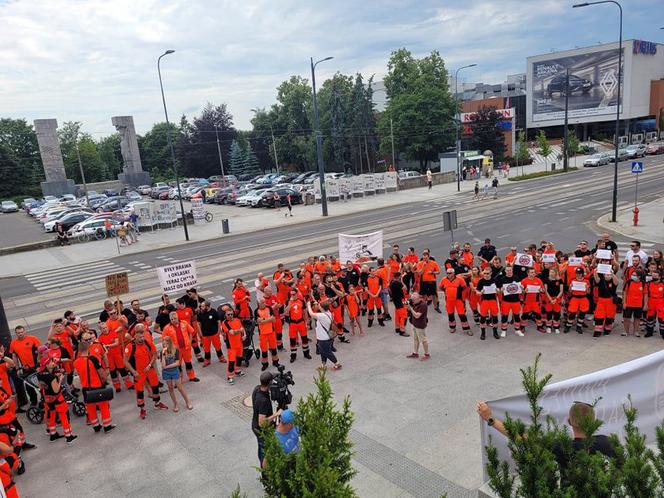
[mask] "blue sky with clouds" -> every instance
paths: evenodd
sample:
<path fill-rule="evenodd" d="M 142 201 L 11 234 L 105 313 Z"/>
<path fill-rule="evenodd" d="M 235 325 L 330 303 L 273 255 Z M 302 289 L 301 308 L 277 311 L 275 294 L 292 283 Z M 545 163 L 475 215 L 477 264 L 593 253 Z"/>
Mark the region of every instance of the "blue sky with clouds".
<path fill-rule="evenodd" d="M 389 52 L 403 45 L 419 56 L 438 48 L 450 69 L 474 62 L 478 67 L 465 71 L 467 81 L 502 82 L 506 75 L 525 71 L 526 56 L 617 40 L 617 8 L 611 4 L 572 10 L 573 0 L 481 0 L 359 1 L 175 0 L 0 0 L 0 117 L 51 118 L 83 121 L 84 129 L 98 137 L 113 132 L 110 119 L 114 115 L 133 115 L 139 133 L 163 119 L 155 59 L 169 47 L 177 52 L 162 60 L 162 73 L 171 117 L 194 116 L 205 102 L 227 103 L 238 128 L 250 128 L 251 108 L 270 106 L 274 101 L 276 85 L 294 73 L 309 78 L 309 57 L 336 57 L 317 68 L 318 81 L 336 72 L 384 75 Z M 664 41 L 662 0 L 624 0 L 624 38 Z"/>

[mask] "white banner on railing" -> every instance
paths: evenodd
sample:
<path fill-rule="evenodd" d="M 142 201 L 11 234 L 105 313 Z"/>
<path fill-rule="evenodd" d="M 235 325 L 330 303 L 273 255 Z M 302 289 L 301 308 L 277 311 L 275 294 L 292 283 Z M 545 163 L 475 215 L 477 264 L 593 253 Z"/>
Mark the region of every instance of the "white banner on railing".
<path fill-rule="evenodd" d="M 339 261 L 344 264 L 348 261 L 359 262 L 366 262 L 375 260 L 382 257 L 383 251 L 383 230 L 367 234 L 357 235 L 338 234 L 339 257 Z"/>
<path fill-rule="evenodd" d="M 376 191 L 381 193 L 385 193 L 386 191 L 386 180 L 385 173 L 375 173 L 374 175 L 375 187 Z"/>
<path fill-rule="evenodd" d="M 549 385 L 545 390 L 539 403 L 543 407 L 542 420 L 548 415 L 552 416 L 561 426 L 567 424 L 569 408 L 575 400 L 592 404 L 600 398 L 595 407 L 596 417 L 604 422 L 598 433 L 607 435 L 613 433 L 623 436 L 623 427 L 626 421 L 622 406 L 628 402 L 627 396 L 631 396 L 632 405 L 638 409 L 637 425 L 649 443 L 655 441 L 655 428 L 664 420 L 664 350 L 643 357 L 605 369 Z M 527 423 L 530 419 L 529 403 L 525 394 L 488 402 L 494 417 L 504 421 L 506 413 Z M 484 478 L 487 482 L 485 447 L 488 443 L 488 435 L 491 434 L 493 444 L 498 450 L 500 459 L 511 462 L 506 438 L 480 420 Z"/>
<path fill-rule="evenodd" d="M 191 199 L 191 205 L 194 222 L 195 225 L 205 225 L 205 211 L 203 201 L 201 197 L 196 197 Z"/>
<path fill-rule="evenodd" d="M 157 218 L 157 223 L 164 224 L 168 223 L 171 224 L 176 223 L 178 219 L 177 216 L 177 210 L 176 205 L 174 201 L 170 201 L 157 204 L 156 216 Z"/>
<path fill-rule="evenodd" d="M 349 177 L 342 177 L 337 180 L 339 185 L 339 191 L 340 195 L 350 195 L 351 193 L 352 188 L 351 183 L 351 178 Z"/>
<path fill-rule="evenodd" d="M 134 211 L 137 216 L 137 223 L 138 227 L 152 227 L 156 218 L 153 202 L 138 202 L 134 204 Z"/>
<path fill-rule="evenodd" d="M 320 179 L 316 178 L 313 183 L 314 197 L 316 201 L 322 200 L 321 199 L 321 192 Z"/>
<path fill-rule="evenodd" d="M 360 176 L 353 176 L 351 179 L 351 191 L 354 196 L 364 196 L 364 179 Z"/>
<path fill-rule="evenodd" d="M 158 267 L 157 270 L 161 288 L 164 293 L 171 293 L 183 291 L 196 286 L 197 284 L 196 262 L 192 260 L 163 267 Z"/>
<path fill-rule="evenodd" d="M 375 193 L 376 188 L 375 183 L 375 179 L 373 174 L 365 174 L 363 175 L 362 175 L 364 186 L 364 192 L 365 194 L 374 195 Z"/>
<path fill-rule="evenodd" d="M 326 194 L 327 198 L 339 198 L 340 193 L 338 180 L 330 178 L 325 180 L 326 190 Z"/>
<path fill-rule="evenodd" d="M 398 187 L 397 174 L 394 170 L 389 172 L 385 173 L 385 184 L 388 191 L 397 190 Z"/>

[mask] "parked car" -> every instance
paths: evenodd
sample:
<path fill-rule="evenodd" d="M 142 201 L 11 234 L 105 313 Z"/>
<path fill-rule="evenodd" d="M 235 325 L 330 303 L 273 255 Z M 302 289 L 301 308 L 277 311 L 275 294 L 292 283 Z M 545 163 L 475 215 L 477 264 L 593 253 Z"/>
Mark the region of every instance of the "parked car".
<path fill-rule="evenodd" d="M 604 165 L 609 163 L 610 159 L 610 154 L 606 152 L 602 152 L 593 155 L 585 160 L 583 164 L 584 167 L 596 167 Z"/>
<path fill-rule="evenodd" d="M 102 192 L 108 197 L 116 197 L 120 195 L 119 192 L 116 191 L 111 189 L 106 189 Z"/>
<path fill-rule="evenodd" d="M 398 173 L 398 178 L 401 179 L 412 178 L 422 176 L 420 172 L 409 170 L 400 170 Z"/>
<path fill-rule="evenodd" d="M 630 157 L 626 148 L 619 148 L 618 151 L 618 161 L 622 161 L 627 159 Z M 609 161 L 611 162 L 615 162 L 615 153 L 611 152 L 610 155 Z"/>
<path fill-rule="evenodd" d="M 18 212 L 19 209 L 17 204 L 13 201 L 2 201 L 0 208 L 3 213 L 5 213 Z"/>
<path fill-rule="evenodd" d="M 94 235 L 97 231 L 104 230 L 105 223 L 107 219 L 111 220 L 112 229 L 120 228 L 122 220 L 108 215 L 103 217 L 99 216 L 91 217 L 71 227 L 68 231 L 68 235 L 71 237 L 77 237 L 83 233 L 90 235 Z"/>
<path fill-rule="evenodd" d="M 569 74 L 569 91 L 570 95 L 576 92 L 580 92 L 583 94 L 588 94 L 594 85 L 591 81 L 572 74 Z M 563 97 L 565 93 L 566 76 L 563 72 L 554 76 L 547 86 L 547 92 L 550 98 L 554 93 L 558 93 Z"/>
<path fill-rule="evenodd" d="M 252 200 L 257 200 L 261 194 L 263 190 L 250 190 L 243 195 L 237 198 L 235 204 L 239 206 L 247 206 L 251 205 Z"/>
<path fill-rule="evenodd" d="M 27 210 L 29 206 L 37 202 L 37 200 L 33 198 L 26 198 L 21 201 L 21 208 L 25 210 Z"/>
<path fill-rule="evenodd" d="M 646 154 L 649 155 L 663 154 L 664 152 L 664 143 L 651 143 L 646 146 Z"/>
<path fill-rule="evenodd" d="M 279 195 L 281 204 L 283 207 L 286 203 L 286 196 L 290 194 L 292 204 L 300 204 L 302 200 L 301 194 L 297 192 L 291 188 L 276 188 L 274 189 L 268 189 L 265 193 L 260 199 L 258 206 L 267 207 L 275 207 L 275 201 L 274 199 L 275 195 L 275 191 Z"/>
<path fill-rule="evenodd" d="M 153 189 L 149 186 L 151 185 L 139 185 L 137 190 L 138 190 L 139 193 L 143 195 L 150 195 L 150 190 L 152 190 Z"/>
<path fill-rule="evenodd" d="M 130 202 L 129 198 L 117 196 L 108 200 L 96 208 L 97 212 L 109 212 L 120 210 L 126 206 Z"/>
<path fill-rule="evenodd" d="M 161 184 L 152 188 L 150 194 L 151 198 L 155 199 L 159 199 L 161 194 L 165 192 L 168 196 L 168 194 L 170 188 L 169 186 L 165 184 Z"/>
<path fill-rule="evenodd" d="M 64 229 L 68 230 L 75 225 L 91 217 L 94 214 L 90 212 L 77 211 L 79 212 L 68 213 L 60 217 L 56 220 L 50 221 L 44 224 L 44 230 L 47 232 L 53 232 L 57 223 L 63 225 Z"/>
<path fill-rule="evenodd" d="M 131 201 L 141 201 L 142 199 L 142 195 L 135 191 L 130 191 L 126 193 L 126 197 Z"/>
<path fill-rule="evenodd" d="M 209 203 L 220 204 L 225 204 L 227 197 L 230 193 L 235 190 L 231 187 L 227 188 L 221 188 L 216 191 L 213 197 L 209 199 Z"/>
<path fill-rule="evenodd" d="M 644 157 L 646 154 L 646 146 L 643 144 L 633 144 L 626 147 L 627 152 L 630 159 L 634 159 L 640 157 Z"/>

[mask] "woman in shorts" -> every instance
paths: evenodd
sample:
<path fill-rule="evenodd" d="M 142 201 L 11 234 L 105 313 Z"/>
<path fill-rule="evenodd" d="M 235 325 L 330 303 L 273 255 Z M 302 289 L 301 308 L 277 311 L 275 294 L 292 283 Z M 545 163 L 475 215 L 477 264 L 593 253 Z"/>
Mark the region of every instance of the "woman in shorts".
<path fill-rule="evenodd" d="M 163 380 L 167 383 L 169 394 L 173 402 L 173 412 L 179 411 L 175 390 L 177 388 L 185 402 L 188 410 L 193 410 L 193 405 L 190 401 L 185 389 L 182 383 L 180 367 L 180 353 L 178 348 L 174 344 L 170 336 L 162 336 L 162 351 L 161 356 L 162 376 Z"/>

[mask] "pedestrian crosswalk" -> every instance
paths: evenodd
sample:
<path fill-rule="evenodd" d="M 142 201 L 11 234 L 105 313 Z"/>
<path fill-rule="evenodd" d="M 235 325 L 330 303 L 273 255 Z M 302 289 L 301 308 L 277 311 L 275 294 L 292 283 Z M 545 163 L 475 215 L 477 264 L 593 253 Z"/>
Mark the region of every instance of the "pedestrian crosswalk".
<path fill-rule="evenodd" d="M 86 283 L 103 282 L 106 275 L 121 272 L 133 273 L 132 271 L 108 260 L 99 261 L 56 269 L 26 274 L 25 277 L 38 291 L 46 291 L 74 286 Z"/>

